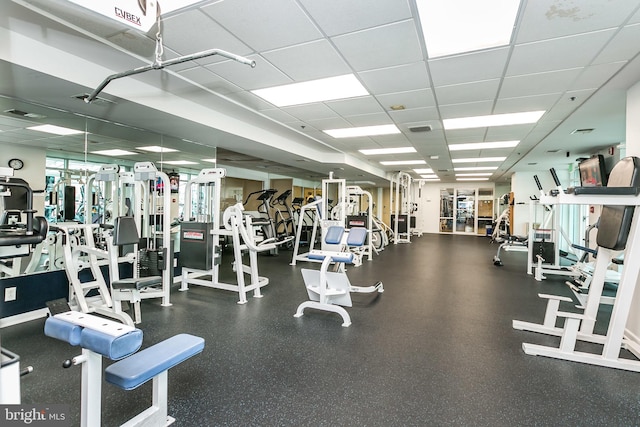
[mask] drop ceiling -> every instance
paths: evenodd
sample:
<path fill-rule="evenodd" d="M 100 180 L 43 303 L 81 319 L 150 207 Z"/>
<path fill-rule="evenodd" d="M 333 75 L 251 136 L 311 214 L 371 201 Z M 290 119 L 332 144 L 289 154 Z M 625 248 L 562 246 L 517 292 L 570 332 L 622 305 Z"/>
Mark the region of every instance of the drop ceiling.
<path fill-rule="evenodd" d="M 179 149 L 179 158 L 198 162 L 194 170 L 211 166 L 200 161 L 218 148 L 219 163 L 314 180 L 332 171 L 346 179 L 375 181 L 381 185 L 399 166 L 381 166 L 380 160 L 424 159 L 445 182 L 454 180 L 452 157 L 506 156 L 491 180 L 504 181 L 514 172 L 565 166 L 576 158 L 625 143 L 625 93 L 640 77 L 640 3 L 633 1 L 522 0 L 511 44 L 503 47 L 429 60 L 413 0 L 283 0 L 203 1 L 163 16 L 162 27 L 164 60 L 216 47 L 257 61 L 255 68 L 215 56 L 111 82 L 100 95 L 102 101 L 86 104 L 74 96 L 90 93 L 108 75 L 152 63 L 155 53 L 155 29 L 145 35 L 62 0 L 17 0 L 0 4 L 0 31 L 4 46 L 0 51 L 0 143 L 47 146 L 48 152 L 71 158 L 84 155 L 85 137 L 45 138 L 25 129 L 26 124 L 45 121 L 90 131 L 91 147 L 129 149 L 143 141 Z M 371 94 L 363 97 L 278 108 L 255 96 L 250 90 L 353 73 Z M 444 131 L 442 119 L 537 110 L 547 110 L 538 124 Z M 330 128 L 394 124 L 403 132 L 396 135 L 335 139 L 321 132 Z M 506 140 L 521 140 L 516 148 L 449 153 L 448 144 Z M 413 146 L 418 153 L 387 156 L 364 156 L 357 150 Z M 1 112 L 11 109 L 44 113 L 47 119 L 32 119 Z M 149 154 L 141 154 L 126 160 L 157 160 Z M 571 132 L 583 128 L 594 128 L 589 134 Z M 418 127 L 430 127 L 428 132 L 410 132 Z M 233 161 L 233 152 L 244 158 Z"/>

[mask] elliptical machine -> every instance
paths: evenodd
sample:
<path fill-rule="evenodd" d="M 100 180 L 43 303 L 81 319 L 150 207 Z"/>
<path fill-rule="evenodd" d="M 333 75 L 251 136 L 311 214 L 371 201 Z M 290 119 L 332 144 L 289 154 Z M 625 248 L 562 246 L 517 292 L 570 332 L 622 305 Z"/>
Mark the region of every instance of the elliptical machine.
<path fill-rule="evenodd" d="M 251 223 L 255 226 L 258 226 L 264 240 L 277 238 L 277 236 L 274 219 L 271 214 L 271 203 L 273 196 L 279 191 L 275 189 L 265 189 L 253 192 L 248 195 L 243 203 L 243 206 L 247 206 L 252 196 L 257 195 L 256 198 L 260 203 L 257 209 L 258 216 L 253 219 Z M 270 255 L 277 255 L 278 251 L 277 246 L 269 251 Z"/>

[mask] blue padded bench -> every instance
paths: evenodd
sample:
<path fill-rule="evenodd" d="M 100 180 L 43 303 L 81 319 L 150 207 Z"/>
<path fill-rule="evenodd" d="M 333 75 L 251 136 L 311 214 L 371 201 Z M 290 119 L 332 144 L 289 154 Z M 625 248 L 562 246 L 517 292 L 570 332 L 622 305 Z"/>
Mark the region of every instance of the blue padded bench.
<path fill-rule="evenodd" d="M 110 383 L 126 390 L 134 389 L 151 379 L 160 373 L 173 367 L 185 360 L 203 351 L 204 347 L 204 339 L 190 334 L 179 334 L 134 354 L 109 366 L 105 370 L 105 380 Z"/>
<path fill-rule="evenodd" d="M 102 425 L 101 412 L 102 356 L 118 361 L 108 367 L 105 371 L 105 380 L 126 390 L 134 389 L 153 378 L 153 402 L 151 406 L 127 422 L 123 426 L 142 426 L 169 425 L 175 420 L 167 414 L 168 370 L 185 360 L 204 351 L 204 339 L 188 334 L 179 334 L 138 352 L 144 335 L 140 329 L 89 314 L 70 311 L 49 317 L 45 323 L 45 335 L 82 347 L 82 355 L 65 362 L 62 366 L 82 365 L 82 397 L 81 427 Z"/>

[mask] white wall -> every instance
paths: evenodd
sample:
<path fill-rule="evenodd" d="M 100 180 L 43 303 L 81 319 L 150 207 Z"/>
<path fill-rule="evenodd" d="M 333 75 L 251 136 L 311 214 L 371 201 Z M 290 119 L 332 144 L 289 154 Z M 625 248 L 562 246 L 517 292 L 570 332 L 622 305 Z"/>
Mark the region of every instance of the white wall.
<path fill-rule="evenodd" d="M 30 186 L 34 190 L 44 190 L 45 186 L 46 150 L 44 149 L 22 146 L 15 144 L 0 143 L 0 166 L 7 167 L 9 159 L 18 158 L 24 162 L 24 168 L 14 172 L 14 177 L 24 179 Z M 33 200 L 33 205 L 36 212 L 35 216 L 44 216 L 44 193 L 35 193 Z"/>

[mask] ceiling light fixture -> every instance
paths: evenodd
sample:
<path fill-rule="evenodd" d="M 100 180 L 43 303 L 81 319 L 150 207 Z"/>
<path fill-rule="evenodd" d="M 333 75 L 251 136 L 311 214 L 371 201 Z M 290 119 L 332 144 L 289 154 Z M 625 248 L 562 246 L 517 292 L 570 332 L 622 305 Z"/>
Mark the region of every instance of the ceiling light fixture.
<path fill-rule="evenodd" d="M 488 172 L 478 172 L 476 173 L 456 173 L 455 176 L 458 177 L 465 177 L 484 176 L 490 176 L 494 173 Z"/>
<path fill-rule="evenodd" d="M 508 45 L 511 39 L 519 7 L 520 0 L 489 0 L 479 1 L 475 0 L 457 1 L 453 2 L 449 0 L 417 0 L 416 3 L 427 50 L 430 59 L 453 54 Z"/>
<path fill-rule="evenodd" d="M 418 169 L 413 169 L 414 172 L 418 174 L 433 174 L 434 172 L 432 168 L 416 168 Z"/>
<path fill-rule="evenodd" d="M 251 92 L 278 107 L 282 107 L 356 97 L 370 95 L 367 91 L 353 74 L 339 76 L 279 86 L 255 90 Z"/>
<path fill-rule="evenodd" d="M 373 136 L 394 134 L 398 134 L 402 132 L 394 125 L 390 124 L 391 125 L 383 125 L 359 127 L 337 129 L 323 130 L 323 132 L 335 138 L 347 138 L 352 137 Z"/>
<path fill-rule="evenodd" d="M 516 140 L 510 141 L 486 142 L 477 143 L 453 144 L 449 145 L 449 151 L 475 150 L 489 149 L 506 148 L 511 148 L 517 146 L 520 141 Z"/>
<path fill-rule="evenodd" d="M 208 159 L 202 159 L 203 161 L 213 163 L 217 163 L 217 159 L 215 158 L 210 158 Z"/>
<path fill-rule="evenodd" d="M 48 125 L 42 125 L 27 127 L 26 129 L 65 136 L 68 135 L 84 134 L 84 131 L 81 131 L 64 127 L 52 125 L 46 124 Z"/>
<path fill-rule="evenodd" d="M 134 155 L 139 153 L 137 153 L 120 149 L 107 149 L 109 150 L 104 150 L 92 151 L 91 154 L 95 154 L 109 156 L 121 156 Z"/>
<path fill-rule="evenodd" d="M 498 126 L 536 123 L 546 111 L 532 111 L 528 112 L 513 113 L 468 117 L 448 119 L 443 119 L 443 125 L 445 130 L 463 129 Z"/>
<path fill-rule="evenodd" d="M 400 161 L 382 161 L 379 163 L 386 166 L 401 165 L 409 165 L 426 164 L 426 160 L 404 160 Z"/>
<path fill-rule="evenodd" d="M 419 175 L 424 179 L 439 179 L 439 177 L 438 176 L 434 174 L 429 174 L 431 175 Z"/>
<path fill-rule="evenodd" d="M 452 163 L 461 163 L 492 162 L 500 162 L 504 161 L 507 157 L 486 157 L 484 158 L 466 158 L 452 159 Z"/>
<path fill-rule="evenodd" d="M 152 152 L 158 153 L 162 153 L 177 152 L 178 150 L 165 147 L 157 146 L 145 146 L 141 147 L 136 147 L 137 149 Z"/>
<path fill-rule="evenodd" d="M 487 181 L 490 179 L 488 178 L 456 178 L 456 181 Z"/>
<path fill-rule="evenodd" d="M 464 171 L 478 171 L 497 170 L 499 166 L 490 166 L 484 167 L 486 166 L 483 166 L 479 167 L 455 167 L 454 170 L 455 172 Z"/>
<path fill-rule="evenodd" d="M 416 152 L 416 149 L 412 147 L 396 147 L 398 148 L 393 148 L 371 149 L 365 149 L 357 150 L 361 153 L 365 155 L 372 155 L 391 154 L 414 153 Z"/>

